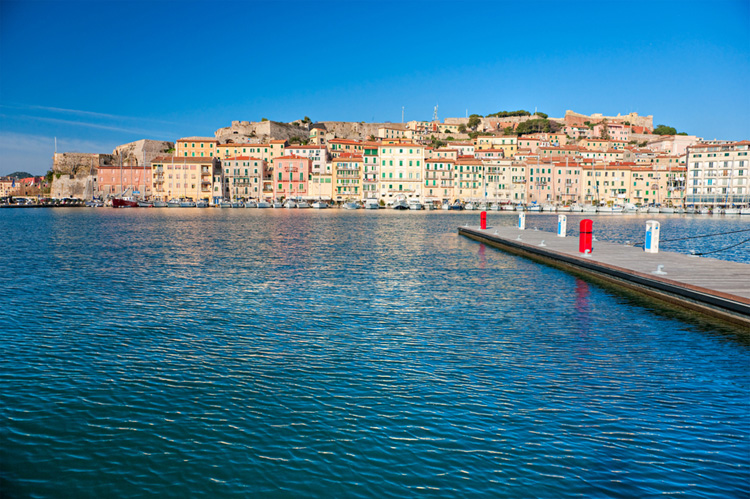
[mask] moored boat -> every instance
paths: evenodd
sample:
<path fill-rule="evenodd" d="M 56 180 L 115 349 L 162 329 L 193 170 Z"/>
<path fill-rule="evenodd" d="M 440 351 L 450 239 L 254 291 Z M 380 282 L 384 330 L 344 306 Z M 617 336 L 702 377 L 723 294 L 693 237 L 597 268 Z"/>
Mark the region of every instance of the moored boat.
<path fill-rule="evenodd" d="M 365 204 L 363 208 L 371 210 L 376 210 L 380 208 L 379 202 L 377 199 L 369 198 L 365 200 Z"/>
<path fill-rule="evenodd" d="M 251 200 L 247 200 L 246 202 L 245 200 L 244 207 L 247 208 L 256 208 L 257 206 L 256 202 L 255 202 Z"/>
<path fill-rule="evenodd" d="M 355 201 L 349 201 L 345 203 L 344 203 L 342 207 L 343 209 L 350 210 L 355 210 L 360 208 L 360 204 Z"/>
<path fill-rule="evenodd" d="M 422 209 L 422 204 L 418 201 L 420 200 L 413 199 L 415 200 L 409 200 L 408 205 L 409 209 L 415 211 L 423 210 Z"/>
<path fill-rule="evenodd" d="M 393 202 L 393 203 L 391 207 L 392 209 L 399 210 L 407 210 L 410 208 L 409 207 L 407 203 L 404 199 L 398 199 Z"/>
<path fill-rule="evenodd" d="M 116 197 L 112 199 L 112 208 L 127 208 L 138 207 L 138 202 L 130 198 Z"/>
<path fill-rule="evenodd" d="M 262 201 L 258 201 L 256 205 L 257 208 L 269 208 L 272 206 L 271 203 L 268 202 L 264 200 Z"/>
<path fill-rule="evenodd" d="M 140 207 L 153 207 L 154 205 L 153 201 L 139 200 L 137 202 L 137 206 Z"/>
<path fill-rule="evenodd" d="M 163 208 L 168 206 L 166 202 L 162 200 L 156 200 L 153 202 L 153 206 L 156 208 Z"/>
<path fill-rule="evenodd" d="M 292 209 L 297 207 L 297 203 L 293 200 L 291 199 L 289 199 L 284 202 L 283 207 L 288 209 Z"/>
<path fill-rule="evenodd" d="M 324 209 L 328 208 L 328 204 L 325 202 L 321 200 L 311 203 L 313 204 L 311 205 L 313 209 Z"/>
<path fill-rule="evenodd" d="M 204 200 L 200 200 L 196 202 L 196 207 L 199 208 L 208 208 L 209 206 L 209 205 L 208 201 Z"/>
<path fill-rule="evenodd" d="M 310 203 L 304 200 L 300 200 L 298 201 L 297 202 L 297 208 L 302 209 L 311 207 Z"/>

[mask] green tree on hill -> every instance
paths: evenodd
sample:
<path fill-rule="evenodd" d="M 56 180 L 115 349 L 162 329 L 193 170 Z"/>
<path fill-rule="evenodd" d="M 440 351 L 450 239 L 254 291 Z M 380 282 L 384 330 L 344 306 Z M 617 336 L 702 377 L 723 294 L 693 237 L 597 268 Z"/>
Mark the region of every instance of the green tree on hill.
<path fill-rule="evenodd" d="M 661 124 L 660 124 L 653 130 L 653 134 L 660 135 L 676 135 L 677 133 L 676 129 L 673 127 L 668 126 Z"/>

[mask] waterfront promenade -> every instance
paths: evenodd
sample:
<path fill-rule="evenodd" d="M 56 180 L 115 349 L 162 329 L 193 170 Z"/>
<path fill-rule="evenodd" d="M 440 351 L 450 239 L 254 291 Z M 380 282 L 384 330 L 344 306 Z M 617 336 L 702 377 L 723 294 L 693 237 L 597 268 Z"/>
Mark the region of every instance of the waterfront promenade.
<path fill-rule="evenodd" d="M 579 237 L 559 237 L 554 233 L 531 229 L 521 230 L 516 227 L 498 226 L 483 230 L 476 226 L 459 227 L 459 234 L 541 262 L 577 272 L 596 276 L 674 304 L 689 308 L 742 325 L 750 326 L 750 265 L 670 252 L 649 253 L 638 247 L 595 241 L 591 254 L 585 256 L 579 252 Z"/>

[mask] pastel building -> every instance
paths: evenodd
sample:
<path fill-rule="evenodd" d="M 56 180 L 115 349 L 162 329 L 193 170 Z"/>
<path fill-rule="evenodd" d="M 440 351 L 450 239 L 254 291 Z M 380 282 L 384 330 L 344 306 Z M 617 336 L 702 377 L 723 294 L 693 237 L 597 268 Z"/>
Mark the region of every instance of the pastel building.
<path fill-rule="evenodd" d="M 748 154 L 750 150 L 750 140 L 741 142 L 710 144 L 697 144 L 689 147 L 687 158 L 687 179 L 686 203 L 699 206 L 722 206 L 741 205 L 748 206 L 750 202 L 750 166 Z"/>
<path fill-rule="evenodd" d="M 483 162 L 479 159 L 471 157 L 460 157 L 455 161 L 454 176 L 454 196 L 463 201 L 476 201 L 485 199 L 484 168 Z"/>
<path fill-rule="evenodd" d="M 476 150 L 491 149 L 501 149 L 505 152 L 505 157 L 512 157 L 516 152 L 518 148 L 518 143 L 517 145 L 518 138 L 514 136 L 478 136 L 475 141 L 476 146 Z"/>
<path fill-rule="evenodd" d="M 175 143 L 175 155 L 179 157 L 187 157 L 210 158 L 218 155 L 217 152 L 218 140 L 208 137 L 188 137 L 179 139 Z"/>
<path fill-rule="evenodd" d="M 152 195 L 152 170 L 150 166 L 130 166 L 108 165 L 98 165 L 97 177 L 98 195 L 106 197 L 128 193 L 132 194 L 139 198 L 150 198 Z"/>
<path fill-rule="evenodd" d="M 332 174 L 328 173 L 320 174 L 322 173 L 314 173 L 311 175 L 310 186 L 310 197 L 317 200 L 333 200 L 332 178 Z"/>
<path fill-rule="evenodd" d="M 153 198 L 163 200 L 183 198 L 188 198 L 193 200 L 210 199 L 213 193 L 214 171 L 219 168 L 217 159 L 212 157 L 198 157 L 160 156 L 151 161 L 151 168 L 153 183 Z"/>
<path fill-rule="evenodd" d="M 397 197 L 420 199 L 422 194 L 422 179 L 424 164 L 424 146 L 411 143 L 402 143 L 398 144 L 378 145 L 378 156 L 380 160 L 380 196 L 387 204 L 391 204 Z"/>
<path fill-rule="evenodd" d="M 455 160 L 447 158 L 434 158 L 425 160 L 423 200 L 427 202 L 441 202 L 454 200 L 454 191 L 453 176 L 455 165 Z"/>
<path fill-rule="evenodd" d="M 312 173 L 312 163 L 310 159 L 297 156 L 284 156 L 272 159 L 273 167 L 273 195 L 275 199 L 290 198 L 299 198 L 308 199 L 312 197 L 310 190 L 310 177 Z"/>
<path fill-rule="evenodd" d="M 256 200 L 262 197 L 262 180 L 266 162 L 260 159 L 247 156 L 240 156 L 221 160 L 221 173 L 218 185 L 214 184 L 214 202 L 224 200 L 235 201 L 252 199 Z"/>
<path fill-rule="evenodd" d="M 357 200 L 361 199 L 363 191 L 362 186 L 362 175 L 363 159 L 361 155 L 349 153 L 343 153 L 332 160 L 332 172 L 333 200 L 339 202 L 352 199 Z"/>
<path fill-rule="evenodd" d="M 380 144 L 375 142 L 367 142 L 364 144 L 363 155 L 362 178 L 362 187 L 363 199 L 379 199 L 379 177 L 378 172 L 380 171 L 379 160 L 379 148 Z"/>
<path fill-rule="evenodd" d="M 328 152 L 326 147 L 321 145 L 294 145 L 285 147 L 285 154 L 309 158 L 312 164 L 312 172 L 316 174 L 321 173 L 331 173 L 330 168 L 330 163 L 327 162 L 328 158 Z"/>

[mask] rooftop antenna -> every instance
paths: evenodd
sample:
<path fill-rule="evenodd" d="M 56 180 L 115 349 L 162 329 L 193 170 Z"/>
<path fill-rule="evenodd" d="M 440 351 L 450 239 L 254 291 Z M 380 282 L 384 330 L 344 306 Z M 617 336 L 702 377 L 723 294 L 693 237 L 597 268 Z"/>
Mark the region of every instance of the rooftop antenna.
<path fill-rule="evenodd" d="M 438 106 L 436 103 L 436 105 L 434 108 L 433 121 L 438 121 Z"/>

